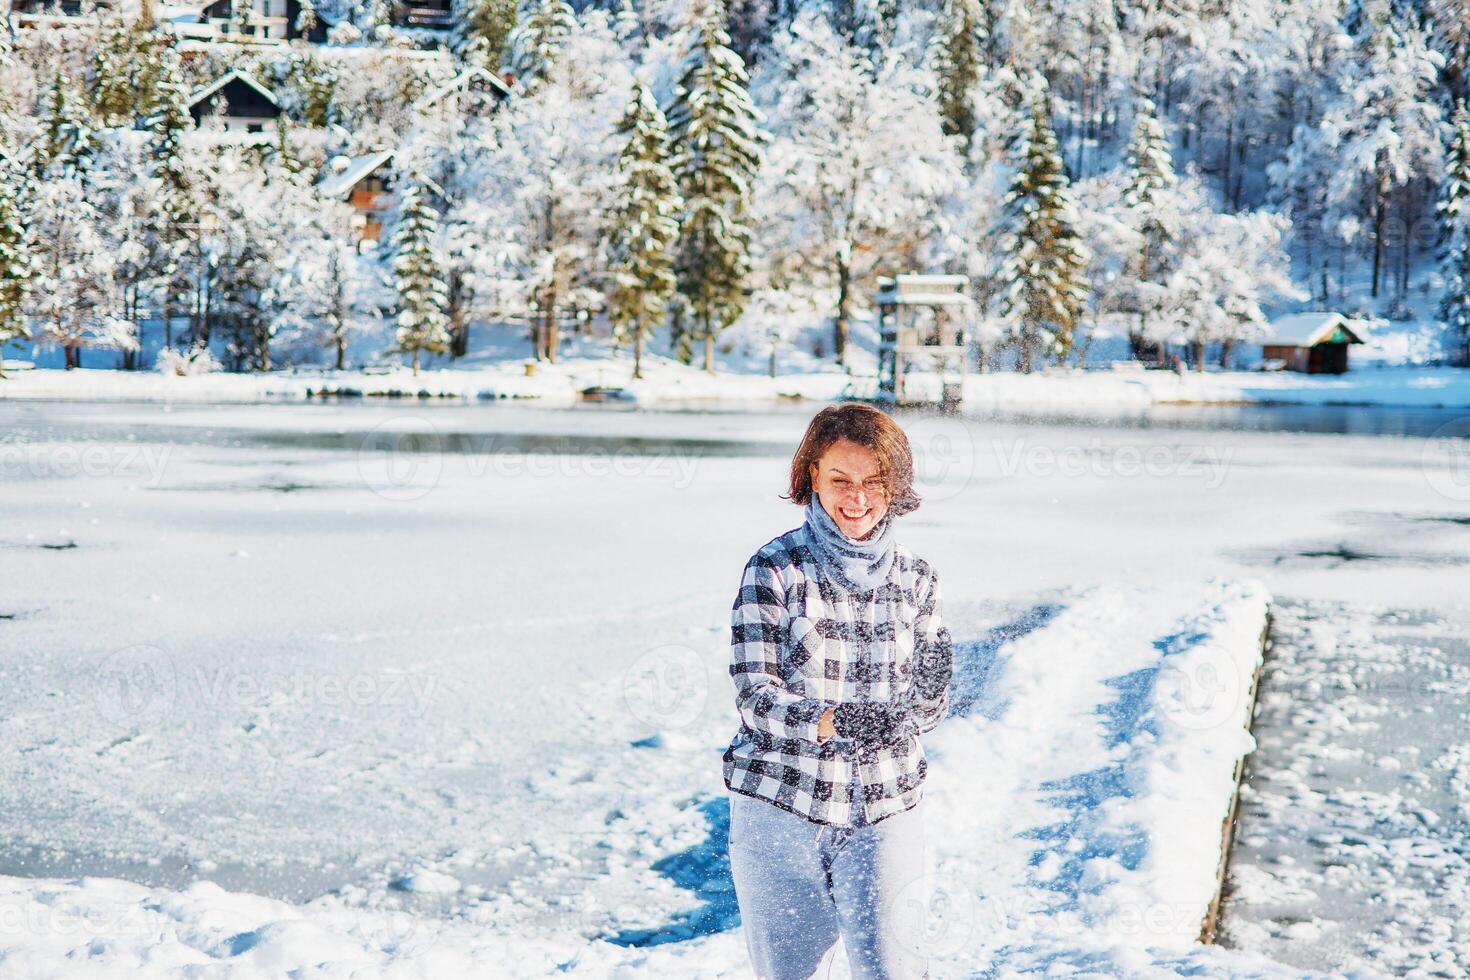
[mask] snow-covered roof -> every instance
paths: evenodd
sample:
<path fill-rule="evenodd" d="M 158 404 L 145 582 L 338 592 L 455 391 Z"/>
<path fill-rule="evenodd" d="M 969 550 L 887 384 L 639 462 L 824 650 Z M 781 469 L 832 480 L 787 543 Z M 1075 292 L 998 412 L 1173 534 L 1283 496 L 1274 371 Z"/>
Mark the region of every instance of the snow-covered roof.
<path fill-rule="evenodd" d="M 414 108 L 420 109 L 437 103 L 452 92 L 465 90 L 471 82 L 480 81 L 488 83 L 503 97 L 509 97 L 512 91 L 499 76 L 482 67 L 474 67 L 459 74 L 444 84 L 427 92 L 416 101 Z"/>
<path fill-rule="evenodd" d="M 903 274 L 898 276 L 880 278 L 877 302 L 883 304 L 931 306 L 974 306 L 970 297 L 963 291 L 968 282 L 966 277 L 958 275 L 939 275 Z"/>
<path fill-rule="evenodd" d="M 165 3 L 157 6 L 155 13 L 156 20 L 161 23 L 184 24 L 197 24 L 201 22 L 203 7 L 180 4 L 171 4 Z"/>
<path fill-rule="evenodd" d="M 342 198 L 349 194 L 353 186 L 391 160 L 397 151 L 393 148 L 371 154 L 351 158 L 343 169 L 321 182 L 320 191 L 323 196 L 331 198 Z"/>
<path fill-rule="evenodd" d="M 273 105 L 278 105 L 275 94 L 246 72 L 238 68 L 232 70 L 194 93 L 188 100 L 187 105 L 191 107 L 212 95 L 232 80 L 238 79 L 256 90 Z"/>
<path fill-rule="evenodd" d="M 1266 346 L 1285 346 L 1310 347 L 1322 342 L 1332 335 L 1340 326 L 1345 332 L 1349 343 L 1363 343 L 1362 339 L 1350 328 L 1348 319 L 1339 313 L 1323 311 L 1310 311 L 1283 316 L 1270 324 L 1270 335 L 1259 342 Z"/>

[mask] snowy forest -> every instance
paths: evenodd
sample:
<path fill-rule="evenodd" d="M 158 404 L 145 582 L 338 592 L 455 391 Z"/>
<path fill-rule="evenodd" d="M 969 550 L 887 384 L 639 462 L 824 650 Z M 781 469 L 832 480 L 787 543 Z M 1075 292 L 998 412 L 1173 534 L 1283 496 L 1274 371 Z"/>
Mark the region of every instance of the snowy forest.
<path fill-rule="evenodd" d="M 1434 341 L 1419 353 L 1424 363 L 1470 364 L 1470 6 L 1459 0 L 621 0 L 584 6 L 555 0 L 458 0 L 438 15 L 392 0 L 286 4 L 287 19 L 259 0 L 208 6 L 11 2 L 0 44 L 0 345 L 65 352 L 65 366 L 265 371 L 309 363 L 347 369 L 375 357 L 448 366 L 471 351 L 471 325 L 528 339 L 533 358 L 554 362 L 566 337 L 600 339 L 626 353 L 635 376 L 647 346 L 713 371 L 716 351 L 740 346 L 776 366 L 793 350 L 849 366 L 869 339 L 877 277 L 908 272 L 964 274 L 976 307 L 972 346 L 979 366 L 1028 372 L 1113 352 L 1152 363 L 1181 355 L 1195 368 L 1226 366 L 1282 312 L 1325 308 L 1374 322 L 1419 324 Z M 226 77 L 247 80 L 274 109 L 246 128 L 199 94 Z M 342 193 L 343 175 L 371 157 L 382 226 L 368 235 L 359 195 Z M 490 94 L 462 80 L 492 78 Z"/>

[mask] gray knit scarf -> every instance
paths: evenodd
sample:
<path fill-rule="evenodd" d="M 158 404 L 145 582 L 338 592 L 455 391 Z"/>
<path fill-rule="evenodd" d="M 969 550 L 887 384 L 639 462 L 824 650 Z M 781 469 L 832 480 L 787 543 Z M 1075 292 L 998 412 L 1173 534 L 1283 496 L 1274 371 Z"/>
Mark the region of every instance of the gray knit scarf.
<path fill-rule="evenodd" d="M 824 569 L 837 583 L 852 591 L 865 592 L 876 588 L 886 581 L 894 559 L 893 514 L 886 513 L 864 540 L 855 541 L 842 532 L 821 504 L 815 490 L 805 510 L 805 527 L 813 553 Z"/>

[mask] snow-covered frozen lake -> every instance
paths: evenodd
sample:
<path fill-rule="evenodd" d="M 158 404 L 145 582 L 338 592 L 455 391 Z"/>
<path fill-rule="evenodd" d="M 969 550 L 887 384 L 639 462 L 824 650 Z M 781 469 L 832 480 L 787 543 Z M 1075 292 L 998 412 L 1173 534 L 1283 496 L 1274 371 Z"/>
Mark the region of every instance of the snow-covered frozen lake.
<path fill-rule="evenodd" d="M 734 718 L 724 681 L 728 611 L 744 560 L 762 543 L 799 522 L 799 510 L 781 499 L 786 465 L 813 407 L 755 413 L 660 413 L 486 405 L 325 404 L 212 407 L 0 402 L 3 582 L 0 592 L 0 874 L 64 877 L 89 874 L 178 887 L 197 879 L 297 901 L 332 891 L 343 903 L 453 917 L 488 907 L 498 923 L 656 941 L 670 920 L 698 934 L 730 923 L 731 901 L 716 894 L 690 919 L 685 872 L 720 859 L 698 851 L 719 820 L 718 750 Z M 1423 439 L 1458 423 L 1455 413 L 1366 413 L 1318 408 L 1289 413 L 1299 424 L 1269 424 L 1257 408 L 1231 423 L 1214 411 L 1106 425 L 905 417 L 920 463 L 925 505 L 899 525 L 907 543 L 941 571 L 948 620 L 957 640 L 975 642 L 1094 585 L 1171 588 L 1216 577 L 1257 578 L 1292 609 L 1341 608 L 1363 618 L 1419 610 L 1459 630 L 1470 624 L 1463 565 L 1470 563 L 1470 450 L 1462 439 Z M 1330 966 L 1265 922 L 1250 948 L 1305 967 Z M 1368 923 L 1349 902 L 1289 913 Z M 1441 809 L 1470 802 L 1462 760 L 1451 798 L 1434 798 Z M 666 872 L 651 889 L 648 870 L 676 852 L 694 857 Z M 1446 750 L 1447 735 L 1423 730 L 1426 755 Z M 1275 767 L 1290 766 L 1291 740 L 1271 746 Z M 1462 646 L 1448 684 L 1468 687 Z"/>

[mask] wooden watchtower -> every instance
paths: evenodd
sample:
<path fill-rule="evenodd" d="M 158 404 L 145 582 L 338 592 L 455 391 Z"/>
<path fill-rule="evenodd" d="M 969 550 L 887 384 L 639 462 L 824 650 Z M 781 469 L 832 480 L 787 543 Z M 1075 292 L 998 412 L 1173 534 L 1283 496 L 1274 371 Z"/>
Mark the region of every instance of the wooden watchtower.
<path fill-rule="evenodd" d="M 951 410 L 961 403 L 966 365 L 966 348 L 974 304 L 967 294 L 968 279 L 964 276 L 907 274 L 880 278 L 877 297 L 879 337 L 879 399 L 899 405 L 937 404 Z"/>

